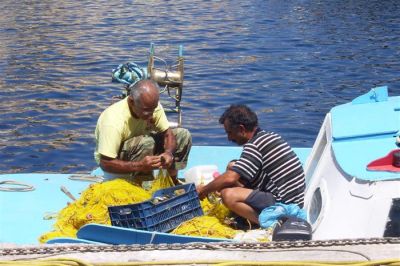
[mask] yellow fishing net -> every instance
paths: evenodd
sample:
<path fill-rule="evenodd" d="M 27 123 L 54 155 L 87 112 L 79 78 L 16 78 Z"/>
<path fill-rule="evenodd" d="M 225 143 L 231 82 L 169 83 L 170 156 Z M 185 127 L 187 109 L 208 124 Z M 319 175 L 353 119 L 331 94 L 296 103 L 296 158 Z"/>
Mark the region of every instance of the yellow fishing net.
<path fill-rule="evenodd" d="M 81 194 L 80 198 L 75 201 L 70 203 L 57 214 L 57 219 L 54 225 L 54 230 L 46 233 L 39 237 L 39 242 L 44 243 L 51 239 L 59 237 L 75 237 L 78 230 L 84 225 L 90 223 L 106 224 L 111 225 L 108 212 L 108 206 L 114 206 L 139 203 L 151 198 L 152 193 L 157 190 L 173 186 L 173 182 L 170 176 L 165 172 L 160 170 L 157 177 L 151 184 L 151 188 L 147 191 L 134 182 L 126 179 L 116 179 L 100 183 L 92 184 Z M 207 199 L 201 200 L 201 206 L 205 215 L 185 222 L 176 228 L 172 233 L 186 235 L 213 237 L 233 238 L 237 231 L 224 224 L 224 219 L 229 215 L 229 211 L 221 202 L 212 203 Z"/>
<path fill-rule="evenodd" d="M 76 233 L 79 228 L 88 223 L 110 224 L 108 212 L 108 206 L 121 205 L 141 202 L 150 198 L 151 194 L 140 187 L 124 179 L 117 179 L 101 183 L 91 184 L 81 195 L 79 199 L 69 204 L 58 213 L 56 222 L 54 226 L 54 230 L 41 236 L 38 240 L 42 243 L 44 243 L 50 239 L 57 237 L 76 237 Z"/>
<path fill-rule="evenodd" d="M 78 230 L 84 225 L 90 223 L 107 224 L 111 224 L 108 213 L 108 206 L 114 206 L 139 203 L 149 199 L 154 191 L 172 186 L 173 182 L 170 176 L 163 171 L 159 171 L 157 178 L 152 182 L 150 190 L 147 191 L 134 182 L 127 179 L 116 179 L 101 183 L 91 184 L 81 195 L 79 199 L 69 204 L 57 214 L 57 220 L 54 226 L 54 230 L 40 236 L 39 241 L 44 243 L 53 238 L 60 237 L 75 237 Z"/>
<path fill-rule="evenodd" d="M 204 216 L 196 217 L 188 221 L 181 223 L 178 227 L 174 229 L 171 233 L 175 234 L 193 236 L 209 237 L 220 238 L 234 238 L 237 233 L 242 231 L 235 230 L 227 225 L 225 222 L 231 213 L 229 209 L 220 201 L 211 202 L 208 198 L 204 198 L 200 203 L 204 213 Z"/>
<path fill-rule="evenodd" d="M 204 213 L 207 216 L 211 216 L 217 218 L 220 222 L 224 222 L 227 217 L 231 216 L 231 213 L 229 209 L 221 202 L 212 202 L 207 199 L 209 198 L 204 198 L 200 203 Z"/>
<path fill-rule="evenodd" d="M 218 218 L 210 216 L 199 216 L 187 221 L 181 223 L 178 227 L 174 229 L 171 233 L 176 234 L 194 236 L 208 237 L 221 238 L 227 238 L 231 239 L 236 235 L 238 231 L 233 229 L 230 227 L 222 223 Z"/>

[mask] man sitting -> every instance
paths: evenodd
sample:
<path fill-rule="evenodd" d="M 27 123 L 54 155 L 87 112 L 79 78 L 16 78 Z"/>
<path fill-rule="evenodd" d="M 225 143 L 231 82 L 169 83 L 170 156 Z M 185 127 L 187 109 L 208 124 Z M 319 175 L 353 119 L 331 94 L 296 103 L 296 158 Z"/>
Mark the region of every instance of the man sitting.
<path fill-rule="evenodd" d="M 183 169 L 186 165 L 191 147 L 192 142 L 191 135 L 187 129 L 181 128 L 177 128 L 171 129 L 163 108 L 159 102 L 159 90 L 158 86 L 154 81 L 148 80 L 141 80 L 131 86 L 129 95 L 124 99 L 110 106 L 102 112 L 98 120 L 95 132 L 96 143 L 95 154 L 95 159 L 105 173 L 105 178 L 122 177 L 129 176 L 139 183 L 143 181 L 152 179 L 152 170 L 157 169 L 167 169 L 175 184 L 177 183 L 177 175 L 178 169 Z"/>

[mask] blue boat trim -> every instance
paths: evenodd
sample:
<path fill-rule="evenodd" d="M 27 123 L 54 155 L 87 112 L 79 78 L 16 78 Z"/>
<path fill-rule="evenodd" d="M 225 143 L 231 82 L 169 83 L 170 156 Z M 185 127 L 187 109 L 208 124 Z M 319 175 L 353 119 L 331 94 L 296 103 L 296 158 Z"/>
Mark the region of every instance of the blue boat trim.
<path fill-rule="evenodd" d="M 168 233 L 152 232 L 134 229 L 97 224 L 87 224 L 78 231 L 77 236 L 80 239 L 105 243 L 108 244 L 161 244 L 180 243 L 203 242 L 231 242 L 231 239 L 219 238 L 200 237 L 177 235 Z"/>
<path fill-rule="evenodd" d="M 73 238 L 64 237 L 66 238 L 59 237 L 61 238 L 55 238 L 50 240 L 45 243 L 48 244 L 100 244 L 104 245 L 106 243 L 104 243 L 93 241 L 83 239 Z"/>
<path fill-rule="evenodd" d="M 391 172 L 368 171 L 367 166 L 370 162 L 385 155 L 392 150 L 397 148 L 395 137 L 399 134 L 400 126 L 400 111 L 399 113 L 400 100 L 399 96 L 386 99 L 387 87 L 381 87 L 370 90 L 370 92 L 357 98 L 351 103 L 342 105 L 335 107 L 331 110 L 332 136 L 332 147 L 335 158 L 338 164 L 346 174 L 362 180 L 373 181 L 399 179 L 400 174 Z M 368 99 L 375 99 L 380 101 L 372 100 L 368 102 Z M 376 90 L 380 96 L 376 96 Z"/>
<path fill-rule="evenodd" d="M 375 136 L 386 135 L 388 134 L 395 135 L 399 130 L 400 113 L 395 110 L 396 103 L 400 100 L 400 97 L 395 97 L 388 102 L 380 102 L 364 104 L 346 104 L 335 107 L 331 110 L 332 132 L 332 136 L 334 140 L 338 140 L 352 138 L 358 138 Z"/>
<path fill-rule="evenodd" d="M 382 87 L 377 87 L 370 90 L 371 91 L 354 99 L 351 103 L 352 104 L 359 104 L 375 102 L 380 102 L 387 101 L 388 99 L 388 87 L 386 86 L 380 86 Z"/>

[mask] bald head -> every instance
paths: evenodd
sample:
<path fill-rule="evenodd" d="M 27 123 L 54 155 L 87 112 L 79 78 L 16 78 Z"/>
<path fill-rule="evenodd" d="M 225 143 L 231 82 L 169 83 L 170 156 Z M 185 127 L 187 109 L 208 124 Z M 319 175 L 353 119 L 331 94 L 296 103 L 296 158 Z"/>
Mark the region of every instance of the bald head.
<path fill-rule="evenodd" d="M 135 105 L 140 107 L 145 106 L 156 106 L 159 100 L 159 90 L 158 86 L 154 81 L 150 80 L 141 80 L 134 84 L 130 89 L 130 96 L 131 96 L 133 100 Z"/>

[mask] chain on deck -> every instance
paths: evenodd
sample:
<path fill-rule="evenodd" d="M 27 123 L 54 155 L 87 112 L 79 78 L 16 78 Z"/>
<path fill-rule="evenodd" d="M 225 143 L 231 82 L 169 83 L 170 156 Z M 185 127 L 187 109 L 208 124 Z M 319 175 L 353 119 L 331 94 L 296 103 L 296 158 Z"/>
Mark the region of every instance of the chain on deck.
<path fill-rule="evenodd" d="M 262 243 L 256 242 L 231 242 L 209 243 L 163 244 L 152 244 L 140 245 L 136 244 L 132 245 L 96 245 L 86 244 L 74 245 L 68 244 L 60 246 L 61 245 L 48 245 L 29 247 L 22 247 L 6 248 L 0 249 L 0 256 L 8 256 L 31 255 L 45 254 L 48 255 L 61 253 L 92 252 L 122 252 L 141 251 L 164 250 L 188 250 L 192 249 L 209 250 L 258 250 L 281 249 L 303 248 L 310 247 L 323 247 L 361 245 L 384 244 L 400 244 L 400 237 L 396 237 L 392 238 L 379 238 L 357 239 L 322 240 L 300 241 L 275 241 Z"/>

